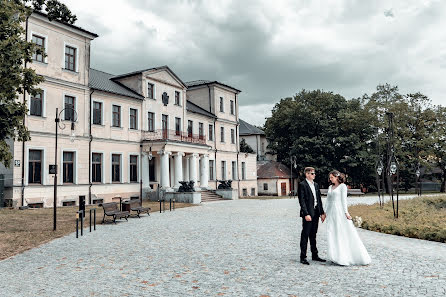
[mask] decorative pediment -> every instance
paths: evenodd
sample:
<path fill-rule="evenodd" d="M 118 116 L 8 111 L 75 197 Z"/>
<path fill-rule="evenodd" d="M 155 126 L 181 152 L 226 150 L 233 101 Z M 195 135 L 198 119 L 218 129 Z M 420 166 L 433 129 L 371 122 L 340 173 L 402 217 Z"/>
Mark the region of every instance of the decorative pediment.
<path fill-rule="evenodd" d="M 151 70 L 146 73 L 146 77 L 149 79 L 175 87 L 180 88 L 182 88 L 181 89 L 185 87 L 184 83 L 180 80 L 176 74 L 172 72 L 169 68 L 165 68 L 161 69 Z"/>

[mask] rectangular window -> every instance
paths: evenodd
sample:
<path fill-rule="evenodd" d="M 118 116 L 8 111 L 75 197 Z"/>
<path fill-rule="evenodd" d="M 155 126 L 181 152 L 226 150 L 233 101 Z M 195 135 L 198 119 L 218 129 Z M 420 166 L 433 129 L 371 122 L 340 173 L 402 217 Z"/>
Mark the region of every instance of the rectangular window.
<path fill-rule="evenodd" d="M 94 101 L 93 104 L 93 124 L 100 125 L 102 125 L 102 104 L 103 103 Z"/>
<path fill-rule="evenodd" d="M 225 135 L 224 131 L 224 127 L 221 127 L 221 142 L 225 142 L 225 140 L 224 133 Z"/>
<path fill-rule="evenodd" d="M 28 177 L 28 183 L 31 184 L 41 184 L 42 182 L 42 151 L 40 150 L 29 150 L 29 156 Z"/>
<path fill-rule="evenodd" d="M 266 183 L 263 184 L 263 188 L 266 192 L 268 189 L 268 184 Z"/>
<path fill-rule="evenodd" d="M 42 116 L 43 112 L 43 100 L 44 100 L 43 96 L 43 92 L 40 92 L 35 95 L 36 96 L 31 96 L 30 109 L 30 115 L 38 116 Z"/>
<path fill-rule="evenodd" d="M 213 141 L 213 125 L 209 125 L 209 134 L 208 132 L 209 137 L 208 139 L 209 141 Z"/>
<path fill-rule="evenodd" d="M 234 105 L 234 101 L 232 100 L 230 100 L 230 109 L 231 115 L 234 115 L 235 114 Z"/>
<path fill-rule="evenodd" d="M 100 153 L 93 153 L 92 156 L 92 182 L 101 183 L 102 181 L 102 154 Z"/>
<path fill-rule="evenodd" d="M 224 101 L 223 97 L 220 97 L 220 112 L 224 112 Z"/>
<path fill-rule="evenodd" d="M 154 118 L 155 116 L 153 112 L 148 112 L 148 130 L 149 132 L 153 132 L 154 130 Z"/>
<path fill-rule="evenodd" d="M 242 196 L 247 196 L 248 194 L 247 193 L 247 189 L 242 189 Z"/>
<path fill-rule="evenodd" d="M 176 91 L 175 92 L 175 105 L 180 105 L 180 92 Z"/>
<path fill-rule="evenodd" d="M 130 182 L 137 182 L 138 180 L 138 156 L 134 155 L 131 155 L 130 158 Z"/>
<path fill-rule="evenodd" d="M 34 61 L 43 62 L 44 62 L 44 56 L 45 55 L 41 54 L 45 52 L 45 47 L 44 49 L 45 43 L 45 38 L 37 35 L 32 34 L 32 42 L 40 49 L 41 53 L 34 52 L 32 58 Z"/>
<path fill-rule="evenodd" d="M 175 120 L 175 135 L 177 135 L 177 136 L 181 134 L 181 118 L 176 117 Z"/>
<path fill-rule="evenodd" d="M 153 99 L 154 97 L 154 85 L 150 83 L 148 83 L 148 98 Z"/>
<path fill-rule="evenodd" d="M 204 130 L 203 123 L 199 123 L 199 139 L 202 139 L 200 140 L 204 139 Z"/>
<path fill-rule="evenodd" d="M 233 129 L 231 129 L 231 143 L 234 144 L 235 144 L 235 130 Z"/>
<path fill-rule="evenodd" d="M 112 118 L 112 126 L 115 127 L 121 127 L 121 107 L 117 105 L 113 105 L 112 108 L 112 113 L 113 111 Z"/>
<path fill-rule="evenodd" d="M 221 171 L 222 180 L 226 180 L 226 161 L 221 161 L 221 170 L 222 172 Z"/>
<path fill-rule="evenodd" d="M 189 120 L 188 121 L 188 137 L 192 137 L 193 133 L 193 121 Z"/>
<path fill-rule="evenodd" d="M 251 188 L 251 196 L 255 196 L 255 188 Z"/>
<path fill-rule="evenodd" d="M 232 179 L 234 182 L 237 178 L 237 176 L 236 172 L 237 174 L 236 162 L 234 161 L 232 161 Z"/>
<path fill-rule="evenodd" d="M 168 139 L 168 115 L 163 114 L 162 117 L 162 127 L 163 139 Z"/>
<path fill-rule="evenodd" d="M 74 181 L 74 152 L 63 152 L 63 183 L 73 183 Z"/>
<path fill-rule="evenodd" d="M 246 178 L 246 163 L 244 162 L 242 162 L 241 166 L 242 164 L 241 172 L 242 170 L 241 174 L 242 172 L 242 180 L 245 180 Z"/>
<path fill-rule="evenodd" d="M 112 154 L 112 182 L 120 182 L 121 180 L 120 174 L 121 170 L 121 155 L 117 154 Z"/>
<path fill-rule="evenodd" d="M 138 119 L 137 118 L 137 109 L 130 108 L 130 129 L 136 130 L 138 129 L 137 124 Z"/>
<path fill-rule="evenodd" d="M 214 160 L 209 160 L 209 180 L 214 180 Z"/>
<path fill-rule="evenodd" d="M 70 46 L 66 46 L 65 49 L 65 69 L 73 71 L 76 71 L 75 64 L 76 66 L 76 48 Z"/>
<path fill-rule="evenodd" d="M 75 100 L 75 97 L 66 95 L 64 99 L 64 109 L 65 107 L 64 115 L 64 119 L 67 120 L 74 121 Z"/>

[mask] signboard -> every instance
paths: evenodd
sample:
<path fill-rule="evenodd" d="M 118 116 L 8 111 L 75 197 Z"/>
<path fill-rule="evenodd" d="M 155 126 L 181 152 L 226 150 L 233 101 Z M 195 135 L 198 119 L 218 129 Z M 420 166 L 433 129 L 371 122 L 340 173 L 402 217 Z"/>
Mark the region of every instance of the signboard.
<path fill-rule="evenodd" d="M 20 167 L 21 162 L 19 161 L 21 160 L 14 160 L 14 166 L 16 167 Z"/>
<path fill-rule="evenodd" d="M 49 174 L 56 174 L 57 172 L 57 165 L 49 165 Z"/>

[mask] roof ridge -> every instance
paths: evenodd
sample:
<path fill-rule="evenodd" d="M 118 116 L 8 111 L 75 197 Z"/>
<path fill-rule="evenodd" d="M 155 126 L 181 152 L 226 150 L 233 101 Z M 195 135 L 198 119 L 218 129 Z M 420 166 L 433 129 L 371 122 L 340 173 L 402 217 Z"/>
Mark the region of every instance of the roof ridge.
<path fill-rule="evenodd" d="M 103 72 L 102 73 L 114 76 L 115 75 L 101 70 L 100 70 L 90 67 L 90 70 L 94 70 L 99 72 Z"/>

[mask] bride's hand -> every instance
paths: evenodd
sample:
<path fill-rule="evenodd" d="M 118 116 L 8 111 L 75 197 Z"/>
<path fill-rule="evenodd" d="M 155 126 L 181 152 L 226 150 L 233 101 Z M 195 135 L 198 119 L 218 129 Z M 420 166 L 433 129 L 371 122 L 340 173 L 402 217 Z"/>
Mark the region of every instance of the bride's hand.
<path fill-rule="evenodd" d="M 350 220 L 353 218 L 347 213 L 345 214 L 347 219 Z"/>

